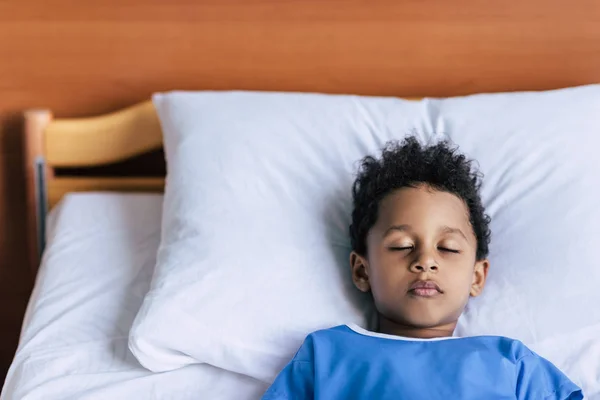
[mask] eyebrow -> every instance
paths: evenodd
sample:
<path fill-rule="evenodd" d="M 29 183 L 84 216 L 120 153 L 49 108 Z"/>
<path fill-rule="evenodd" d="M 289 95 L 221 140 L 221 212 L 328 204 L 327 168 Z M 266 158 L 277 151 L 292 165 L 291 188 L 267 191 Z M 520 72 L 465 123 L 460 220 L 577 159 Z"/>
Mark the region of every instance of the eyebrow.
<path fill-rule="evenodd" d="M 453 228 L 448 226 L 444 226 L 443 228 L 442 226 L 441 232 L 446 233 L 453 234 L 457 234 L 461 235 L 464 239 L 468 241 L 468 240 L 465 234 L 461 230 L 457 228 Z"/>
<path fill-rule="evenodd" d="M 385 237 L 387 236 L 394 231 L 407 232 L 411 232 L 412 230 L 411 226 L 409 225 L 403 224 L 405 225 L 394 225 L 388 228 L 384 233 L 383 237 Z"/>
<path fill-rule="evenodd" d="M 394 225 L 388 228 L 385 232 L 383 236 L 384 237 L 388 236 L 391 233 L 395 231 L 406 232 L 411 232 L 413 228 L 409 225 L 404 224 L 402 225 Z M 453 234 L 457 234 L 461 235 L 464 239 L 468 241 L 467 237 L 460 229 L 447 226 L 443 226 L 439 231 L 443 233 Z"/>

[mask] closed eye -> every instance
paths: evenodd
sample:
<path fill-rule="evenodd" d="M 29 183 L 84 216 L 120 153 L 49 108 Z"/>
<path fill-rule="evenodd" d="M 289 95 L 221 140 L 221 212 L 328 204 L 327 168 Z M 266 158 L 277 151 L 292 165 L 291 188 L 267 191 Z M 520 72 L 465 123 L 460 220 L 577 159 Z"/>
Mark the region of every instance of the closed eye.
<path fill-rule="evenodd" d="M 405 246 L 401 247 L 390 247 L 389 250 L 394 251 L 404 251 L 411 250 L 414 248 L 411 246 Z"/>
<path fill-rule="evenodd" d="M 451 249 L 443 247 L 438 247 L 438 250 L 445 252 L 453 253 L 458 254 L 461 252 L 459 250 Z"/>

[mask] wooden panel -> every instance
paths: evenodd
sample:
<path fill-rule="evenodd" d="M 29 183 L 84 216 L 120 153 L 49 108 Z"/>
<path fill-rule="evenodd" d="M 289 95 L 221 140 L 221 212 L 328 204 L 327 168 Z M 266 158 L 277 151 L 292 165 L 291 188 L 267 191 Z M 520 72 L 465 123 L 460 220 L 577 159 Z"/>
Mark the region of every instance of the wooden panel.
<path fill-rule="evenodd" d="M 114 113 L 93 118 L 67 119 L 54 120 L 47 128 L 45 132 L 45 151 L 47 163 L 54 167 L 79 167 L 100 165 L 121 161 L 162 147 L 162 129 L 152 102 L 148 101 Z"/>
<path fill-rule="evenodd" d="M 15 308 L 0 310 L 0 373 L 8 365 L 18 332 L 15 315 L 21 313 L 27 300 L 26 257 L 24 246 L 24 195 L 19 112 L 34 107 L 50 108 L 58 118 L 97 115 L 147 100 L 153 91 L 176 89 L 237 89 L 290 90 L 413 96 L 442 96 L 486 91 L 548 89 L 600 81 L 600 1 L 581 0 L 574 3 L 561 0 L 454 1 L 424 0 L 119 0 L 75 1 L 59 0 L 0 0 L 0 230 L 0 303 Z"/>
<path fill-rule="evenodd" d="M 100 111 L 110 111 L 148 98 L 152 91 L 169 89 L 228 88 L 346 92 L 411 96 L 431 95 L 441 96 L 487 91 L 552 88 L 600 81 L 600 3 L 594 0 L 580 0 L 576 7 L 557 0 L 487 2 L 474 0 L 440 1 L 387 1 L 341 0 L 308 1 L 279 0 L 173 1 L 107 0 L 94 2 L 40 1 L 0 1 L 0 37 L 5 38 L 0 48 L 1 103 L 18 109 L 51 105 L 57 117 L 87 115 Z"/>
<path fill-rule="evenodd" d="M 51 181 L 48 187 L 48 200 L 50 209 L 56 205 L 64 195 L 70 192 L 97 191 L 143 192 L 163 192 L 165 182 L 164 178 L 103 178 L 92 177 L 94 178 L 56 178 Z"/>

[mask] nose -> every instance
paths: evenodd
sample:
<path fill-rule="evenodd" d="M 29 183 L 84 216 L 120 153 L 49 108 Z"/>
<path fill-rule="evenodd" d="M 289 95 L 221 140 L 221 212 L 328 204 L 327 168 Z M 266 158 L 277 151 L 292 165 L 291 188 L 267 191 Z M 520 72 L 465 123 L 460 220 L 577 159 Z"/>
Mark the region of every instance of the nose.
<path fill-rule="evenodd" d="M 437 273 L 439 269 L 438 264 L 435 259 L 430 253 L 426 252 L 421 252 L 410 265 L 410 271 L 414 273 L 422 273 L 426 272 Z"/>

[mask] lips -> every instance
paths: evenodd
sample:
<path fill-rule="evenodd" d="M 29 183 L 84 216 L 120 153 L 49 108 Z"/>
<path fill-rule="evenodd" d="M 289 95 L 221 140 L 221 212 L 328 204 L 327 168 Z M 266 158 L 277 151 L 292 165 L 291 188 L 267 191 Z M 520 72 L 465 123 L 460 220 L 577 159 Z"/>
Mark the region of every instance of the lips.
<path fill-rule="evenodd" d="M 433 281 L 416 281 L 409 287 L 409 293 L 410 293 L 416 296 L 423 297 L 432 297 L 437 295 L 443 293 L 440 287 Z"/>

